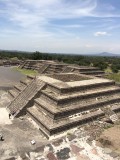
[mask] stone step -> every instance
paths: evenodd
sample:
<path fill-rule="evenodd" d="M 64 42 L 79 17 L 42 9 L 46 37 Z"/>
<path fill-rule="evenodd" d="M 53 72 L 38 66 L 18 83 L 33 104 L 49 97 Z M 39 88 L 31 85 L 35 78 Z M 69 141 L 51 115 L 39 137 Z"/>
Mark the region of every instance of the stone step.
<path fill-rule="evenodd" d="M 31 70 L 35 70 L 36 68 L 36 66 L 31 66 L 30 68 Z"/>
<path fill-rule="evenodd" d="M 55 69 L 54 69 L 50 67 L 50 68 L 47 69 L 47 72 L 55 72 L 57 70 Z"/>
<path fill-rule="evenodd" d="M 38 116 L 41 116 L 43 115 L 41 114 L 38 115 L 38 111 L 40 113 L 37 109 L 35 111 L 34 107 L 35 106 L 28 108 L 27 109 L 27 114 L 30 118 L 31 116 L 31 120 L 32 118 L 39 126 L 39 130 L 42 131 L 42 132 L 48 139 L 50 136 L 49 128 L 44 125 L 44 123 L 40 123 L 42 122 L 38 120 Z M 48 118 L 47 121 L 48 123 Z M 36 112 L 37 110 L 37 114 Z M 34 110 L 34 111 L 33 112 L 33 110 Z M 41 118 L 42 120 L 42 117 Z M 48 124 L 49 126 L 49 123 Z"/>
<path fill-rule="evenodd" d="M 110 95 L 118 93 L 120 94 L 120 88 L 116 86 L 108 86 L 110 87 L 101 88 L 92 90 L 88 90 L 83 92 L 75 93 L 68 94 L 66 95 L 61 95 L 60 97 L 60 95 L 53 92 L 50 91 L 52 90 L 42 90 L 41 93 L 42 93 L 41 96 L 42 99 L 45 99 L 49 101 L 54 104 L 59 105 L 64 105 L 68 104 L 68 105 L 73 103 L 80 102 L 82 100 L 87 101 L 87 99 L 92 98 L 94 98 L 102 96 Z"/>
<path fill-rule="evenodd" d="M 40 98 L 38 98 L 34 100 L 35 104 L 39 109 L 44 111 L 49 116 L 54 119 L 60 119 L 58 118 L 69 116 L 76 113 L 85 111 L 94 109 L 98 108 L 102 108 L 106 106 L 107 105 L 116 104 L 114 103 L 120 102 L 120 95 L 119 95 L 115 97 L 111 96 L 102 98 L 104 99 L 97 100 L 94 98 L 95 99 L 90 99 L 86 101 L 84 100 L 78 103 L 79 104 L 74 104 L 66 106 L 62 108 L 61 106 L 53 104 L 54 103 L 50 103 L 46 100 L 44 100 Z"/>
<path fill-rule="evenodd" d="M 27 79 L 30 80 L 36 79 L 35 78 L 35 76 L 29 75 L 27 75 Z"/>
<path fill-rule="evenodd" d="M 62 68 L 50 66 L 48 69 L 50 71 L 61 71 L 62 69 Z"/>
<path fill-rule="evenodd" d="M 79 66 L 77 67 L 73 66 L 69 66 L 67 67 L 62 71 L 65 72 L 71 72 L 72 71 L 77 72 L 81 72 L 94 71 L 101 71 L 99 70 L 101 69 L 92 67 L 88 67 L 82 66 L 84 67 Z"/>
<path fill-rule="evenodd" d="M 51 71 L 47 70 L 43 73 L 48 74 L 53 74 L 58 72 L 55 71 Z"/>
<path fill-rule="evenodd" d="M 107 74 L 104 73 L 102 74 L 94 75 L 97 77 L 103 77 Z"/>
<path fill-rule="evenodd" d="M 113 105 L 111 108 L 112 111 L 116 112 L 120 112 L 120 103 L 116 105 Z"/>
<path fill-rule="evenodd" d="M 60 73 L 61 71 L 50 69 L 48 69 L 44 72 L 48 74 Z"/>
<path fill-rule="evenodd" d="M 30 69 L 32 68 L 28 65 L 27 67 L 27 65 L 23 67 L 26 69 Z"/>
<path fill-rule="evenodd" d="M 96 112 L 89 113 L 85 115 L 80 116 L 72 119 L 72 118 L 61 119 L 60 121 L 53 121 L 52 119 L 50 120 L 47 115 L 42 112 L 40 112 L 36 106 L 34 106 L 27 109 L 27 111 L 28 115 L 34 120 L 37 122 L 40 127 L 44 132 L 45 135 L 47 132 L 47 137 L 48 135 L 50 136 L 67 130 L 78 126 L 88 122 L 93 121 L 93 120 L 101 117 L 102 116 L 104 116 L 104 112 L 99 110 L 100 111 L 94 111 Z"/>
<path fill-rule="evenodd" d="M 20 84 L 21 82 L 22 84 L 27 86 L 28 85 L 30 84 L 32 80 L 28 79 L 24 79 L 26 80 L 20 80 Z"/>
<path fill-rule="evenodd" d="M 41 68 L 40 66 L 39 73 L 41 74 L 45 73 L 45 72 L 50 65 L 51 64 L 44 64 Z"/>
<path fill-rule="evenodd" d="M 9 90 L 8 93 L 14 98 L 18 96 L 19 92 L 15 92 L 17 91 L 13 89 L 11 90 Z"/>
<path fill-rule="evenodd" d="M 22 84 L 24 83 L 20 83 L 14 86 L 14 88 L 20 92 L 25 89 L 26 85 Z"/>
<path fill-rule="evenodd" d="M 67 68 L 63 68 L 65 69 L 61 72 L 64 73 L 65 73 L 73 71 L 73 68 L 69 67 L 65 67 Z"/>
<path fill-rule="evenodd" d="M 98 68 L 80 68 L 79 71 L 82 72 L 83 72 L 96 71 L 100 71 L 100 69 Z"/>
<path fill-rule="evenodd" d="M 50 102 L 45 101 L 40 98 L 36 98 L 35 100 L 34 98 L 34 105 L 38 107 L 38 109 L 42 111 L 48 115 L 48 117 L 51 117 L 52 119 L 56 119 L 56 115 L 58 112 L 58 115 L 60 111 L 59 108 L 56 108 L 58 107 L 53 104 L 48 103 Z"/>
<path fill-rule="evenodd" d="M 74 83 L 70 82 L 65 83 L 63 87 L 59 87 L 59 85 L 55 85 L 54 83 L 54 85 L 49 83 L 49 85 L 47 87 L 48 89 L 54 92 L 61 94 L 67 94 L 71 93 L 69 94 L 76 92 L 80 92 L 85 90 L 94 89 L 105 87 L 112 85 L 115 85 L 115 82 L 110 80 L 104 79 L 99 79 L 99 81 L 96 77 L 96 80 L 95 78 L 93 82 L 93 79 L 89 80 L 79 81 Z"/>
<path fill-rule="evenodd" d="M 89 75 L 93 75 L 104 74 L 106 72 L 102 71 L 88 71 L 84 72 L 80 72 L 80 73 Z"/>
<path fill-rule="evenodd" d="M 27 86 L 27 82 L 24 80 L 20 80 L 20 84 L 21 83 Z"/>
<path fill-rule="evenodd" d="M 10 94 L 8 90 L 8 98 L 11 102 L 15 97 L 12 97 L 14 96 Z"/>
<path fill-rule="evenodd" d="M 22 69 L 22 67 L 23 69 L 26 62 L 24 62 L 18 67 Z"/>

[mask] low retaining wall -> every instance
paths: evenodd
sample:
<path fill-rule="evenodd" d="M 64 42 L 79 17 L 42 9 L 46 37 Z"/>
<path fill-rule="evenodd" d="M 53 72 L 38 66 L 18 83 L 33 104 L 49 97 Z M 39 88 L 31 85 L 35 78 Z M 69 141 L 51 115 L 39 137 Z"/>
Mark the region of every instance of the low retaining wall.
<path fill-rule="evenodd" d="M 8 91 L 9 90 L 13 89 L 13 86 L 0 86 L 0 90 Z"/>

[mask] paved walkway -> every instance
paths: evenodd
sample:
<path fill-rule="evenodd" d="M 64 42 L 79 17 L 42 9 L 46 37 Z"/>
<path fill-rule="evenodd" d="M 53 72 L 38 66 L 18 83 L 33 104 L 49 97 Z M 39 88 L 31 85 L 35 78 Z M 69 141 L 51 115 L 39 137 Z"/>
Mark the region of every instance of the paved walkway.
<path fill-rule="evenodd" d="M 26 76 L 23 75 L 19 72 L 13 69 L 11 68 L 13 67 L 6 67 L 0 66 L 0 88 L 3 87 L 7 87 L 12 86 L 16 83 L 20 81 L 20 79 L 24 78 Z"/>

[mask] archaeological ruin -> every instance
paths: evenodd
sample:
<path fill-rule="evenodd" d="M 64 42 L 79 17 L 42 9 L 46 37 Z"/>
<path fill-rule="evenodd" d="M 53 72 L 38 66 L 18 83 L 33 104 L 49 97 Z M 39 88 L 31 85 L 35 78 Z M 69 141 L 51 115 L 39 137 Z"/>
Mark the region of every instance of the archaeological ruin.
<path fill-rule="evenodd" d="M 98 76 L 100 77 L 104 75 L 104 74 L 105 73 L 98 68 L 94 67 L 80 66 L 76 65 L 72 64 L 74 65 L 69 65 L 64 63 L 60 63 L 52 61 L 38 60 L 27 60 L 20 65 L 20 68 L 29 69 L 36 70 L 41 74 L 46 74 L 61 73 L 67 73 L 71 72 L 84 74 L 89 75 Z"/>
<path fill-rule="evenodd" d="M 102 118 L 108 115 L 112 115 L 116 112 L 120 111 L 120 87 L 116 85 L 114 81 L 103 78 L 104 72 L 99 70 L 98 68 L 81 66 L 70 65 L 51 61 L 36 61 L 30 60 L 25 62 L 19 67 L 22 68 L 37 70 L 39 73 L 36 77 L 28 76 L 25 80 L 21 80 L 17 85 L 15 85 L 13 89 L 8 92 L 8 96 L 11 101 L 7 107 L 8 112 L 14 116 L 12 117 L 16 117 L 22 116 L 26 114 L 30 117 L 39 125 L 39 129 L 48 137 L 70 129 L 91 121 Z"/>

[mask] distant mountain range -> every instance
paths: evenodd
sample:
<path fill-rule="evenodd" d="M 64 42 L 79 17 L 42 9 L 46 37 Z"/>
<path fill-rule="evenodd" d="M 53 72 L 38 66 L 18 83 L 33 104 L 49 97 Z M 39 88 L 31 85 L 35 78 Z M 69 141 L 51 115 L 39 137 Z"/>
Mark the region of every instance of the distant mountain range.
<path fill-rule="evenodd" d="M 83 56 L 94 56 L 107 57 L 120 57 L 120 54 L 116 54 L 107 52 L 102 52 L 100 53 L 83 53 L 85 54 L 81 53 L 77 54 L 79 53 L 55 53 L 57 54 L 61 54 L 66 55 L 64 54 L 70 55 L 74 56 L 72 55 L 80 56 L 78 55 Z"/>
<path fill-rule="evenodd" d="M 97 55 L 102 56 L 113 57 L 120 56 L 119 54 L 115 54 L 106 52 L 101 52 L 103 53 L 100 53 Z"/>
<path fill-rule="evenodd" d="M 101 53 L 97 53 L 91 54 L 87 54 L 85 55 L 91 56 L 95 56 L 108 57 L 120 57 L 120 54 L 115 54 L 107 52 L 103 52 Z"/>

